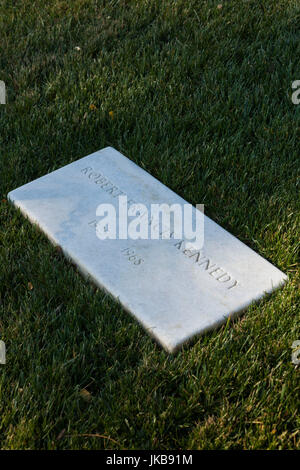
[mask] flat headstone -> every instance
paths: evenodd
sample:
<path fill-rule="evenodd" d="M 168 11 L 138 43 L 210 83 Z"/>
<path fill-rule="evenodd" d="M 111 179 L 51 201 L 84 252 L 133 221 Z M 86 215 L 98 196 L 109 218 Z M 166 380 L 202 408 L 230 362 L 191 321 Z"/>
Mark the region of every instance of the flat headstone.
<path fill-rule="evenodd" d="M 37 224 L 53 243 L 59 245 L 67 257 L 71 259 L 85 275 L 107 291 L 123 305 L 167 351 L 173 352 L 183 343 L 195 335 L 217 327 L 230 317 L 241 312 L 252 303 L 282 285 L 288 279 L 283 273 L 209 218 L 204 215 L 204 245 L 202 250 L 188 250 L 184 240 L 100 240 L 96 233 L 96 208 L 101 203 L 118 204 L 118 196 L 126 194 L 129 201 L 141 202 L 147 205 L 151 203 L 186 203 L 183 199 L 115 149 L 108 147 L 83 158 L 10 192 L 8 197 L 33 223 Z"/>

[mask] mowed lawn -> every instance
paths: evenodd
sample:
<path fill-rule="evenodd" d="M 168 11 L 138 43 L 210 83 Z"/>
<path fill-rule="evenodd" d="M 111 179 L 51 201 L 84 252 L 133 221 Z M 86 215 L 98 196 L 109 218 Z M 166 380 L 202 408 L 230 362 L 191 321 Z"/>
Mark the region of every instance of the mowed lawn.
<path fill-rule="evenodd" d="M 299 194 L 300 106 L 292 104 L 292 82 L 300 79 L 300 6 L 298 0 L 165 0 L 72 1 L 0 0 L 0 79 L 6 83 L 7 105 L 0 105 L 0 332 L 7 346 L 7 365 L 0 365 L 0 449 L 300 449 L 299 370 L 291 361 L 292 343 L 300 338 L 298 245 L 299 235 Z M 288 285 L 248 309 L 241 318 L 195 340 L 174 356 L 166 354 L 116 302 L 85 280 L 49 241 L 6 201 L 8 191 L 108 145 L 115 147 L 192 204 L 205 203 L 205 213 L 288 275 Z"/>

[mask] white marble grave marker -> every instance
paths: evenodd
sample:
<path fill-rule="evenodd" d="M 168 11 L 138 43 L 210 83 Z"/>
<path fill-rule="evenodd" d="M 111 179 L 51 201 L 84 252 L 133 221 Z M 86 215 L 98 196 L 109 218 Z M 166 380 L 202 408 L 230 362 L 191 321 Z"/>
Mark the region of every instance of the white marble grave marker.
<path fill-rule="evenodd" d="M 282 285 L 287 279 L 286 275 L 210 219 L 204 215 L 204 245 L 202 251 L 187 249 L 184 241 L 171 239 L 167 240 L 98 239 L 95 227 L 97 222 L 96 209 L 100 203 L 118 204 L 118 196 L 126 195 L 128 200 L 146 204 L 154 203 L 183 204 L 184 200 L 141 168 L 113 148 L 109 147 L 83 158 L 10 192 L 8 197 L 33 223 L 37 224 L 53 243 L 60 245 L 65 254 L 88 276 L 97 284 L 104 288 L 124 306 L 168 352 L 173 352 L 183 343 L 195 335 L 200 334 L 225 322 L 227 318 L 242 311 L 253 302 Z"/>

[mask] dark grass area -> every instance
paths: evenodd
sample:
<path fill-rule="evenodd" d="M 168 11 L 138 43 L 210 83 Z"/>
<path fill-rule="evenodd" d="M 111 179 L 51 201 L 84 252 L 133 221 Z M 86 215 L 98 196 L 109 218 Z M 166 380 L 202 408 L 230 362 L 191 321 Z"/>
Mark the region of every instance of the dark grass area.
<path fill-rule="evenodd" d="M 0 1 L 0 79 L 6 82 L 8 104 L 0 106 L 0 333 L 7 346 L 7 364 L 0 366 L 0 448 L 5 449 L 90 449 L 94 448 L 135 449 L 283 449 L 300 447 L 299 371 L 291 361 L 291 343 L 300 338 L 299 291 L 299 191 L 300 107 L 291 103 L 292 82 L 300 78 L 300 6 L 298 0 L 166 1 L 91 1 Z M 40 176 L 108 145 L 115 147 L 191 203 L 205 203 L 205 213 L 290 276 L 288 285 L 251 308 L 238 320 L 200 338 L 174 356 L 169 356 L 111 299 L 84 279 L 48 241 L 6 201 L 7 192 Z"/>

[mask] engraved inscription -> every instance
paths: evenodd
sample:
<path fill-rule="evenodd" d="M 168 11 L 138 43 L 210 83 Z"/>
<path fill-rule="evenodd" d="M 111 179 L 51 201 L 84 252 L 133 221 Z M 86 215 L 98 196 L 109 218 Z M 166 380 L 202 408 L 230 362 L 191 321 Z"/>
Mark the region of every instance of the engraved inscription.
<path fill-rule="evenodd" d="M 229 290 L 230 290 L 240 285 L 238 281 L 233 278 L 226 270 L 210 259 L 203 254 L 203 250 L 190 250 L 185 248 L 184 240 L 181 240 L 173 245 L 181 252 L 195 263 L 204 270 L 217 281 L 225 286 Z"/>
<path fill-rule="evenodd" d="M 107 193 L 110 194 L 114 198 L 115 198 L 122 195 L 127 195 L 126 193 L 108 179 L 108 178 L 98 171 L 94 171 L 92 167 L 86 167 L 81 170 L 81 174 L 85 175 Z M 136 202 L 132 199 L 128 199 L 128 204 L 133 204 Z"/>
<path fill-rule="evenodd" d="M 230 290 L 241 285 L 238 281 L 231 276 L 226 270 L 206 256 L 203 252 L 203 250 L 194 251 L 185 248 L 185 240 L 180 240 L 179 242 L 173 243 L 173 246 L 190 259 L 194 263 L 198 265 L 201 269 L 205 271 L 213 278 L 224 286 L 228 290 Z M 144 259 L 138 256 L 134 250 L 129 248 L 126 248 L 120 251 L 125 255 L 128 256 L 128 260 L 132 262 L 136 265 L 139 265 L 144 262 Z M 95 219 L 87 223 L 96 229 L 97 224 L 97 220 Z"/>
<path fill-rule="evenodd" d="M 205 271 L 218 282 L 223 285 L 228 291 L 237 287 L 241 284 L 231 276 L 226 270 L 203 254 L 203 250 L 194 251 L 185 248 L 185 240 L 183 239 L 174 244 L 174 246 L 192 261 L 198 265 L 201 269 Z M 128 195 L 113 183 L 106 177 L 98 171 L 94 171 L 93 167 L 85 167 L 80 171 L 106 192 L 110 194 L 115 198 L 121 195 Z M 93 220 L 88 224 L 96 228 L 97 224 L 97 220 Z M 128 199 L 128 204 L 135 204 L 136 201 L 132 199 Z M 137 258 L 140 262 L 133 264 L 141 264 L 144 260 L 141 258 Z M 170 235 L 170 239 L 174 238 L 174 234 L 173 231 Z M 153 222 L 151 218 L 149 225 Z M 161 230 L 160 235 L 164 232 Z"/>
<path fill-rule="evenodd" d="M 124 248 L 126 249 L 122 249 L 121 252 L 126 258 L 127 256 L 128 261 L 132 262 L 135 265 L 139 265 L 144 262 L 144 259 L 139 256 L 135 251 L 134 249 L 130 248 Z"/>

